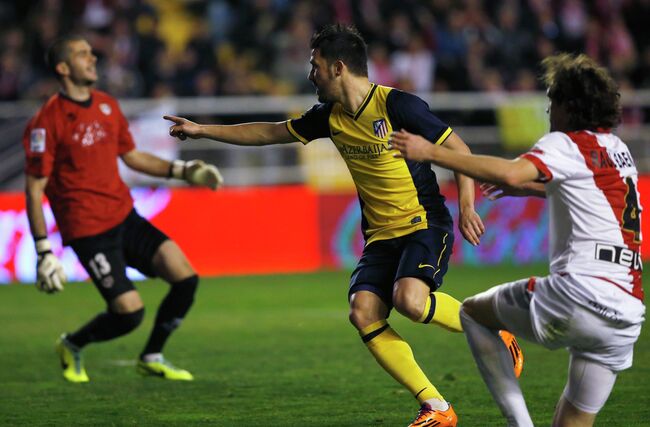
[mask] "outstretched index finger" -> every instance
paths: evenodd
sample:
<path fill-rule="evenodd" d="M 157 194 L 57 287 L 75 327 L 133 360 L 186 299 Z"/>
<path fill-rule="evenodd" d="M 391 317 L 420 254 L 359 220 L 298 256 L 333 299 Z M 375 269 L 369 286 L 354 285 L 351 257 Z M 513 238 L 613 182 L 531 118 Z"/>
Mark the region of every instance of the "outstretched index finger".
<path fill-rule="evenodd" d="M 167 120 L 172 121 L 177 124 L 181 124 L 185 119 L 182 118 L 177 116 L 169 115 L 165 115 L 164 114 L 163 119 Z"/>

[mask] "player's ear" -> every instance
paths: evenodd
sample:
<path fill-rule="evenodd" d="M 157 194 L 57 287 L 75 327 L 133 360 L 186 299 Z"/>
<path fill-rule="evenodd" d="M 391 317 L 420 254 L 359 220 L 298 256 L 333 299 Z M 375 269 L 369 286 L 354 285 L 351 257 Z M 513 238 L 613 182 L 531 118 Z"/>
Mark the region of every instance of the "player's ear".
<path fill-rule="evenodd" d="M 68 76 L 70 73 L 70 68 L 69 66 L 66 62 L 62 61 L 55 66 L 56 73 L 62 76 Z"/>
<path fill-rule="evenodd" d="M 345 64 L 340 60 L 336 60 L 333 65 L 334 73 L 335 76 L 339 76 L 342 74 L 344 67 L 345 69 Z"/>

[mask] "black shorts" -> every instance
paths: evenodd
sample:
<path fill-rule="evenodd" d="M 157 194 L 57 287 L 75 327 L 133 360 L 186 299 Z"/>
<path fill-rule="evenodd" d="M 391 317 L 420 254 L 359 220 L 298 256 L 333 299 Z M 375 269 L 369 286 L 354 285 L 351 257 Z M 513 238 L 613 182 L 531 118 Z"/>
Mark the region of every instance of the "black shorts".
<path fill-rule="evenodd" d="M 123 222 L 108 231 L 92 236 L 75 239 L 69 243 L 104 299 L 109 302 L 118 296 L 135 288 L 126 274 L 126 267 L 130 266 L 151 277 L 156 277 L 152 263 L 153 257 L 160 245 L 170 238 L 137 213 L 134 208 Z"/>
<path fill-rule="evenodd" d="M 452 251 L 454 238 L 453 233 L 436 227 L 432 227 L 397 238 L 377 241 L 365 247 L 361 258 L 356 268 L 351 275 L 349 296 L 358 291 L 364 290 L 372 292 L 379 296 L 388 307 L 392 308 L 392 296 L 394 283 L 399 279 L 405 277 L 414 277 L 422 280 L 434 291 L 442 285 L 443 277 L 447 270 L 449 261 Z"/>

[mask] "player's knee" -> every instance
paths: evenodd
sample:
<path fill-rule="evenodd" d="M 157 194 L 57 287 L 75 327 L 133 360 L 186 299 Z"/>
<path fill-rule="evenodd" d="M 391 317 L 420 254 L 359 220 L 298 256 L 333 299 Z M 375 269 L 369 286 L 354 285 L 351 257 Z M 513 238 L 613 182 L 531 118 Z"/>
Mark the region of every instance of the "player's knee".
<path fill-rule="evenodd" d="M 361 330 L 382 319 L 383 317 L 379 315 L 374 311 L 360 305 L 351 304 L 350 308 L 349 317 L 349 321 L 356 329 Z"/>
<path fill-rule="evenodd" d="M 175 283 L 184 280 L 178 278 L 184 278 L 196 275 L 196 274 L 189 261 L 178 245 L 172 240 L 168 239 L 160 245 L 153 257 L 152 262 L 154 269 L 159 276 L 170 283 Z"/>
<path fill-rule="evenodd" d="M 506 329 L 502 323 L 497 317 L 493 307 L 493 302 L 490 295 L 480 294 L 469 298 L 464 301 L 461 306 L 461 313 L 466 315 L 476 322 L 491 329 Z"/>
<path fill-rule="evenodd" d="M 388 314 L 388 307 L 377 294 L 370 292 L 363 291 L 353 293 L 350 297 L 350 306 L 349 319 L 352 325 L 361 330 L 377 322 L 386 318 Z"/>
<path fill-rule="evenodd" d="M 490 317 L 493 310 L 493 305 L 494 293 L 489 290 L 488 291 L 469 297 L 462 302 L 461 309 L 468 315 L 476 320 L 479 320 L 484 317 Z"/>
<path fill-rule="evenodd" d="M 109 311 L 116 314 L 122 314 L 134 312 L 144 307 L 142 300 L 139 294 L 135 289 L 132 289 L 119 295 L 109 302 Z"/>
<path fill-rule="evenodd" d="M 393 296 L 393 303 L 396 310 L 404 316 L 414 321 L 417 321 L 421 317 L 424 310 L 426 301 L 422 301 L 414 292 L 395 292 Z"/>
<path fill-rule="evenodd" d="M 373 319 L 366 310 L 364 310 L 360 307 L 351 306 L 349 314 L 349 320 L 352 325 L 359 330 L 363 329 L 373 323 Z"/>
<path fill-rule="evenodd" d="M 121 313 L 117 314 L 113 313 L 113 319 L 115 328 L 117 332 L 121 335 L 131 332 L 135 329 L 142 323 L 144 316 L 145 309 L 143 307 L 138 310 L 132 312 L 126 313 Z"/>
<path fill-rule="evenodd" d="M 474 297 L 470 297 L 466 299 L 465 299 L 461 305 L 461 311 L 465 313 L 467 315 L 472 318 L 475 318 L 477 309 L 476 299 Z"/>

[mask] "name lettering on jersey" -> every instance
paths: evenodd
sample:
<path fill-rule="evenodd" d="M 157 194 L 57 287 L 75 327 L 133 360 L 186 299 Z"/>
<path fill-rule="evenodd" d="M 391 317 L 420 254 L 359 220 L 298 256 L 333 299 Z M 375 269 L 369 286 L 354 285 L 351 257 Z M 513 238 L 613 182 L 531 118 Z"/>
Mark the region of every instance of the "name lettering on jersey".
<path fill-rule="evenodd" d="M 79 123 L 72 136 L 73 141 L 81 142 L 81 145 L 85 147 L 91 146 L 102 139 L 106 138 L 107 134 L 100 122 L 94 121 L 90 123 Z"/>
<path fill-rule="evenodd" d="M 630 167 L 636 167 L 632 157 L 628 151 L 622 151 L 620 152 L 613 152 L 609 153 L 611 158 L 619 169 Z"/>
<path fill-rule="evenodd" d="M 614 263 L 622 266 L 641 271 L 643 267 L 640 254 L 638 251 L 634 251 L 628 248 L 605 244 L 597 243 L 595 257 L 598 260 Z"/>
<path fill-rule="evenodd" d="M 345 159 L 373 159 L 378 158 L 384 152 L 389 150 L 388 144 L 375 144 L 359 146 L 355 145 L 350 145 L 337 143 L 335 144 L 341 155 Z"/>
<path fill-rule="evenodd" d="M 43 128 L 36 128 L 31 131 L 30 138 L 30 151 L 33 153 L 44 153 L 46 145 L 46 130 Z"/>
<path fill-rule="evenodd" d="M 619 169 L 636 166 L 628 151 L 612 152 L 608 151 L 603 148 L 598 150 L 591 150 L 590 155 L 594 167 L 599 169 L 606 168 L 615 168 Z"/>

